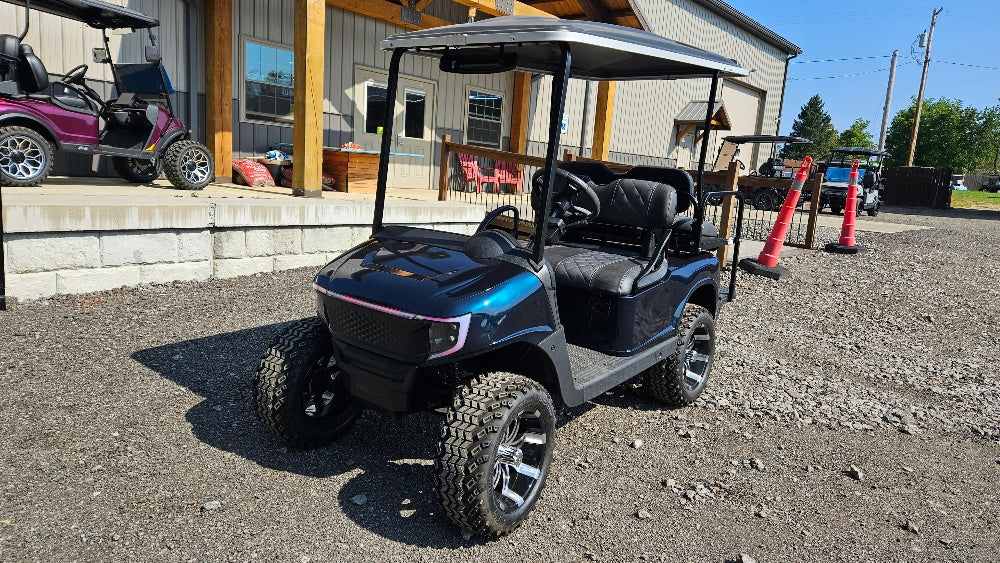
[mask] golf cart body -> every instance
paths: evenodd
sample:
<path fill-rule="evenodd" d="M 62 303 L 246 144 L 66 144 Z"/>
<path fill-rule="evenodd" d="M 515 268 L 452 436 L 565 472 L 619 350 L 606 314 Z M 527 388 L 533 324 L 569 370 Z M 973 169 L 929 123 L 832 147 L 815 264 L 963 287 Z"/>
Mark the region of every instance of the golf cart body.
<path fill-rule="evenodd" d="M 27 32 L 27 22 L 20 36 L 0 35 L 0 128 L 16 126 L 19 130 L 0 138 L 0 178 L 5 185 L 34 185 L 43 180 L 51 166 L 53 149 L 112 157 L 117 172 L 129 181 L 150 181 L 159 175 L 163 160 L 170 147 L 198 145 L 188 140 L 191 134 L 174 114 L 170 97 L 174 92 L 161 61 L 152 30 L 159 25 L 157 20 L 133 10 L 98 0 L 5 0 L 25 7 L 27 20 L 29 11 L 33 9 L 80 21 L 103 32 L 104 46 L 93 49 L 93 62 L 110 65 L 116 95 L 107 101 L 85 83 L 88 65 L 78 65 L 59 80 L 51 81 L 44 65 L 30 46 L 22 42 Z M 110 28 L 148 32 L 149 44 L 145 46 L 145 63 L 115 63 L 111 56 L 107 32 Z M 214 177 L 214 169 L 199 145 L 193 155 L 198 161 L 198 167 L 189 162 L 177 162 L 178 170 L 167 169 L 168 178 L 179 187 L 197 190 Z M 18 163 L 17 143 L 34 145 L 25 164 Z"/>
<path fill-rule="evenodd" d="M 711 78 L 714 93 L 721 77 L 747 75 L 734 61 L 645 32 L 602 23 L 511 16 L 391 36 L 382 45 L 391 52 L 386 107 L 394 107 L 403 54 L 437 58 L 443 72 L 485 74 L 516 70 L 553 75 L 546 163 L 531 180 L 532 235 L 518 240 L 520 212 L 511 205 L 489 212 L 473 235 L 382 224 L 392 135 L 392 111 L 385 116 L 372 237 L 324 267 L 315 278 L 318 317 L 290 325 L 265 355 L 255 382 L 255 412 L 274 435 L 291 446 L 326 444 L 348 428 L 362 405 L 395 414 L 441 408 L 448 412 L 433 476 L 444 514 L 471 533 L 495 537 L 515 529 L 527 515 L 543 485 L 554 443 L 555 417 L 550 394 L 572 407 L 642 373 L 657 398 L 687 405 L 704 390 L 714 351 L 714 319 L 720 308 L 720 292 L 732 299 L 735 277 L 720 289 L 720 265 L 714 251 L 727 242 L 703 219 L 705 198 L 686 171 L 641 166 L 619 175 L 597 162 L 556 163 L 568 78 L 604 80 Z M 513 213 L 513 234 L 493 226 L 503 213 Z M 707 146 L 703 143 L 698 178 L 702 177 Z M 305 361 L 300 349 L 318 350 Z"/>
<path fill-rule="evenodd" d="M 834 214 L 842 212 L 846 203 L 852 160 L 856 158 L 860 161 L 857 197 L 859 214 L 865 210 L 872 216 L 877 215 L 881 205 L 881 193 L 884 188 L 884 179 L 882 175 L 882 161 L 889 154 L 883 151 L 861 147 L 841 147 L 832 149 L 831 155 L 821 170 L 824 174 L 821 201 L 821 206 L 829 206 Z"/>
<path fill-rule="evenodd" d="M 784 178 L 791 178 L 794 172 L 792 168 L 786 167 L 785 160 L 775 157 L 777 144 L 796 143 L 811 144 L 811 140 L 800 137 L 780 135 L 743 135 L 724 137 L 715 165 L 714 170 L 726 170 L 732 161 L 739 162 L 741 171 L 745 169 L 745 165 L 739 158 L 741 154 L 740 146 L 744 144 L 771 144 L 771 156 L 756 169 L 750 171 L 749 176 Z M 760 186 L 748 191 L 745 196 L 753 208 L 765 211 L 777 211 L 781 206 L 788 190 L 778 186 Z M 801 205 L 812 197 L 810 191 L 802 191 L 797 204 Z M 711 203 L 721 203 L 717 200 Z"/>

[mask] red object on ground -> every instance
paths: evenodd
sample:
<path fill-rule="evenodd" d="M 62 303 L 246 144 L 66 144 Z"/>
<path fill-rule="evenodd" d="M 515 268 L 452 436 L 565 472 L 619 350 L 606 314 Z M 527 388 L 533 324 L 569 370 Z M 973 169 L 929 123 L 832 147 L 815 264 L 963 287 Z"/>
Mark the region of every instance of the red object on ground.
<path fill-rule="evenodd" d="M 810 156 L 805 156 L 789 190 L 770 235 L 767 240 L 764 248 L 759 255 L 757 261 L 761 265 L 772 269 L 777 265 L 780 252 L 786 236 L 804 184 L 808 177 L 813 160 Z"/>
<path fill-rule="evenodd" d="M 849 183 L 848 187 L 841 233 L 839 241 L 839 245 L 846 247 L 852 247 L 856 246 L 855 233 L 855 229 L 857 206 L 857 189 L 859 174 L 859 159 L 853 159 L 851 165 L 851 170 L 849 174 Z"/>

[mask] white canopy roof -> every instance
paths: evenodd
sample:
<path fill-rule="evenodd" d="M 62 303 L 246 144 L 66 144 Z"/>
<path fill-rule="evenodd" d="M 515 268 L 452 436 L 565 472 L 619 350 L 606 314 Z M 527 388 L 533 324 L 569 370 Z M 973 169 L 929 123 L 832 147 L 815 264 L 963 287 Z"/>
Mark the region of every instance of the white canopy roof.
<path fill-rule="evenodd" d="M 516 69 L 553 75 L 560 65 L 560 49 L 557 43 L 568 43 L 571 50 L 571 76 L 575 78 L 601 80 L 667 79 L 707 77 L 718 71 L 725 77 L 746 76 L 750 73 L 734 61 L 720 55 L 682 44 L 649 32 L 605 23 L 524 16 L 507 16 L 393 35 L 382 42 L 382 49 L 409 48 L 422 55 L 440 57 L 449 48 L 496 54 L 502 45 L 504 52 L 517 54 Z"/>

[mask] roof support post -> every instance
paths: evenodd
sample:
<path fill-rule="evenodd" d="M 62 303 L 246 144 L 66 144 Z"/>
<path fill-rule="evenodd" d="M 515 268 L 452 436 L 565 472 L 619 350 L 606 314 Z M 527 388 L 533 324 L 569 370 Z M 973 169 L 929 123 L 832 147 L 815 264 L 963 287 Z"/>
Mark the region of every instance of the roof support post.
<path fill-rule="evenodd" d="M 565 107 L 565 100 L 571 68 L 571 51 L 569 45 L 565 43 L 560 44 L 562 62 L 553 79 L 545 168 L 546 167 L 545 183 L 542 209 L 536 212 L 532 254 L 536 268 L 541 269 L 543 262 L 544 245 L 547 235 L 548 219 L 551 211 L 552 191 L 556 176 L 556 167 L 561 136 L 562 115 Z"/>
<path fill-rule="evenodd" d="M 206 144 L 214 158 L 217 178 L 224 181 L 231 177 L 232 161 L 232 131 L 233 49 L 232 4 L 231 0 L 207 0 L 205 4 L 205 23 L 206 43 L 205 47 L 206 69 Z M 189 88 L 193 93 L 195 88 Z"/>
<path fill-rule="evenodd" d="M 708 148 L 716 98 L 716 92 L 718 88 L 720 79 L 720 71 L 717 70 L 713 72 L 703 131 L 703 135 L 700 153 L 697 175 L 697 185 L 696 220 L 694 226 L 694 250 L 700 250 L 702 225 L 704 217 L 704 204 L 703 200 L 704 186 L 704 174 Z"/>
<path fill-rule="evenodd" d="M 322 125 L 324 61 L 325 5 L 324 0 L 294 0 L 294 28 L 295 32 L 294 49 L 294 105 L 293 150 L 294 160 L 292 185 L 294 193 L 308 197 L 322 197 Z"/>
<path fill-rule="evenodd" d="M 530 73 L 515 70 L 514 75 L 510 137 L 510 151 L 522 154 L 527 154 L 527 129 L 530 116 L 531 77 Z"/>
<path fill-rule="evenodd" d="M 231 177 L 232 161 L 232 97 L 233 82 L 232 7 L 232 0 L 207 0 L 205 6 L 205 19 L 206 41 L 205 50 L 206 66 L 206 144 L 215 159 L 217 179 L 224 180 Z"/>
<path fill-rule="evenodd" d="M 610 81 L 603 81 L 599 83 L 595 112 L 594 134 L 591 158 L 604 161 L 609 160 L 611 132 L 613 120 L 613 112 L 615 100 L 616 82 Z"/>
<path fill-rule="evenodd" d="M 377 234 L 382 228 L 388 177 L 389 159 L 392 146 L 393 132 L 393 127 L 395 116 L 395 108 L 401 59 L 407 48 L 398 48 L 393 51 L 390 62 L 385 107 L 387 108 L 385 112 L 381 142 L 374 214 L 372 230 L 373 235 Z"/>

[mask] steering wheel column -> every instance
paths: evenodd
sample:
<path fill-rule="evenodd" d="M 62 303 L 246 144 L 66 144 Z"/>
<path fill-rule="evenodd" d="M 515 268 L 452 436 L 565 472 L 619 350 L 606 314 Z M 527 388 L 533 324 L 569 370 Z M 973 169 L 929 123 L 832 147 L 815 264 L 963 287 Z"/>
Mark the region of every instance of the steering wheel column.
<path fill-rule="evenodd" d="M 551 187 L 552 193 L 550 213 L 544 220 L 548 221 L 546 244 L 556 243 L 569 228 L 585 225 L 589 219 L 600 212 L 600 201 L 591 184 L 571 173 L 557 168 L 555 172 L 555 184 Z M 548 176 L 547 169 L 539 169 L 532 176 L 531 206 L 538 214 L 542 211 L 544 203 L 542 198 L 545 180 Z"/>

